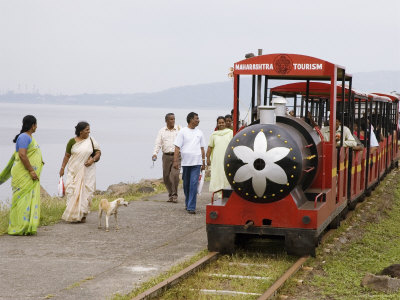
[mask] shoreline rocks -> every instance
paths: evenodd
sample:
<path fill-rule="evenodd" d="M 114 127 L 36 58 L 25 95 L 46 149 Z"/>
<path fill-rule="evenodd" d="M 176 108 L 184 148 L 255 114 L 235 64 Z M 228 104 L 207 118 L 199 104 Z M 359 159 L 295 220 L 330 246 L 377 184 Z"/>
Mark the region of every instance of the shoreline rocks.
<path fill-rule="evenodd" d="M 128 184 L 120 182 L 121 183 L 111 185 L 108 187 L 105 193 L 108 194 L 112 194 L 117 196 L 128 193 L 131 190 L 131 186 Z"/>
<path fill-rule="evenodd" d="M 41 199 L 45 198 L 49 198 L 51 197 L 49 193 L 41 186 L 40 187 L 40 197 Z"/>
<path fill-rule="evenodd" d="M 366 274 L 361 283 L 361 286 L 365 287 L 369 287 L 369 288 L 387 293 L 395 292 L 400 289 L 400 264 L 394 264 L 388 267 L 387 267 L 380 272 L 376 275 L 369 273 Z"/>
<path fill-rule="evenodd" d="M 155 187 L 163 183 L 163 179 L 143 179 L 137 183 L 130 184 L 121 182 L 117 184 L 113 184 L 108 187 L 106 191 L 98 191 L 98 190 L 94 193 L 97 195 L 108 194 L 106 195 L 120 196 L 125 194 L 134 193 L 151 193 L 155 191 Z"/>
<path fill-rule="evenodd" d="M 371 288 L 371 289 L 387 293 L 397 292 L 400 288 L 400 279 L 390 277 L 387 275 L 376 275 L 369 273 L 367 273 L 363 279 L 361 283 L 361 286 Z"/>

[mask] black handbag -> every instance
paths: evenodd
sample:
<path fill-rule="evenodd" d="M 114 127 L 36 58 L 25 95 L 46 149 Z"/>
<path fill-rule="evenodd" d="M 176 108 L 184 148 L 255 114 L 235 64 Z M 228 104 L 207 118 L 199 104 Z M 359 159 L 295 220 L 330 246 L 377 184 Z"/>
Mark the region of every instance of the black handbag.
<path fill-rule="evenodd" d="M 93 159 L 95 155 L 97 151 L 98 151 L 100 150 L 95 150 L 93 142 L 94 141 L 90 138 L 92 145 L 93 152 L 92 152 L 91 156 Z M 98 162 L 100 160 L 100 156 L 97 161 L 94 162 Z"/>

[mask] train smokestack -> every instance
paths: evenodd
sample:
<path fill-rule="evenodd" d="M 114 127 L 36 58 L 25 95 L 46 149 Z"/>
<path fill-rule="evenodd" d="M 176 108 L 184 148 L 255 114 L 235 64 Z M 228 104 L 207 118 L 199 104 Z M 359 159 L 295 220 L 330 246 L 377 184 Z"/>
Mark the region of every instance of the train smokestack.
<path fill-rule="evenodd" d="M 261 124 L 276 124 L 276 116 L 275 111 L 276 107 L 274 106 L 259 106 L 258 109 L 259 109 L 260 123 Z"/>
<path fill-rule="evenodd" d="M 278 96 L 279 97 L 274 97 L 272 100 L 272 106 L 273 104 L 276 108 L 275 113 L 276 116 L 286 116 L 286 106 L 287 102 L 286 98 Z"/>

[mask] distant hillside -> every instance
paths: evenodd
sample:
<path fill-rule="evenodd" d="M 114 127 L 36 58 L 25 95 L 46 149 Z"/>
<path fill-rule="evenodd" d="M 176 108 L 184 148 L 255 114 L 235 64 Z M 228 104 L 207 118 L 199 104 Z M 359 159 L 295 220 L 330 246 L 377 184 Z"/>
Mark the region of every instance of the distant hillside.
<path fill-rule="evenodd" d="M 120 94 L 95 94 L 61 95 L 23 94 L 9 93 L 0 95 L 0 102 L 23 103 L 59 104 L 70 105 L 93 105 L 126 106 L 153 107 L 175 107 L 190 108 L 227 107 L 232 105 L 233 97 L 233 82 L 230 80 L 225 82 L 213 83 L 172 88 L 160 92 L 152 93 Z M 358 90 L 368 92 L 388 92 L 395 91 L 400 92 L 400 71 L 382 71 L 378 72 L 366 72 L 353 74 L 353 87 Z M 251 98 L 250 92 L 251 82 L 248 78 L 241 81 L 241 99 L 247 101 Z M 270 87 L 286 83 L 282 81 L 272 81 L 269 86 Z"/>
<path fill-rule="evenodd" d="M 141 107 L 199 107 L 204 108 L 217 106 L 222 107 L 230 106 L 233 98 L 232 83 L 229 81 L 226 82 L 214 83 L 180 87 L 168 89 L 160 92 L 150 93 L 122 94 L 90 94 L 68 95 L 25 94 L 9 93 L 0 95 L 0 102 L 17 103 L 30 103 L 53 104 L 76 105 L 136 106 Z"/>

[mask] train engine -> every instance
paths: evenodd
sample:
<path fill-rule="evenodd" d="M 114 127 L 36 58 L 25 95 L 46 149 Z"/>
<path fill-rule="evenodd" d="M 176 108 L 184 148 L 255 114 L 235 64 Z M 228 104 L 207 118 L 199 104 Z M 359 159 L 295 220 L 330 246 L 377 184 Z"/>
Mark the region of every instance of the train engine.
<path fill-rule="evenodd" d="M 236 239 L 249 235 L 272 236 L 281 236 L 285 238 L 285 248 L 288 253 L 298 255 L 310 254 L 314 255 L 319 235 L 326 226 L 321 211 L 326 197 L 320 196 L 320 201 L 316 201 L 317 194 L 310 188 L 320 172 L 321 158 L 321 138 L 315 130 L 303 120 L 286 115 L 286 107 L 281 103 L 274 107 L 259 107 L 260 121 L 241 130 L 232 139 L 226 151 L 224 163 L 225 173 L 232 189 L 222 189 L 222 199 L 214 199 L 207 207 L 207 221 L 208 250 L 229 253 L 234 251 Z"/>

